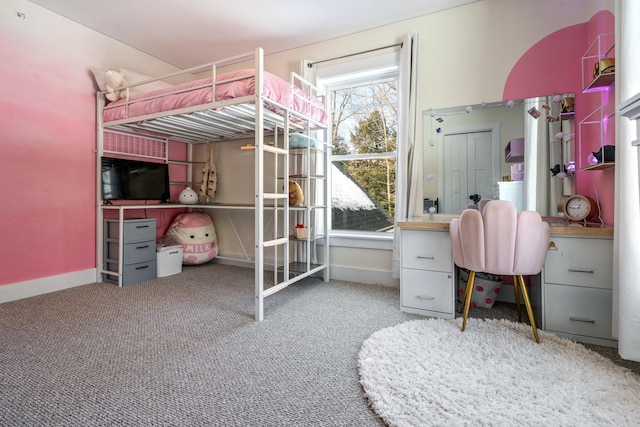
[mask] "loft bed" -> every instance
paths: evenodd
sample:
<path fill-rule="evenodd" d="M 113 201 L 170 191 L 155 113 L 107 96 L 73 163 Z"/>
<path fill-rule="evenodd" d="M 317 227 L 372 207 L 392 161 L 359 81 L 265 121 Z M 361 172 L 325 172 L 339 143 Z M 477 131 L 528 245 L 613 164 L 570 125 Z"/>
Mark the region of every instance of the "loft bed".
<path fill-rule="evenodd" d="M 288 82 L 264 70 L 264 54 L 260 47 L 253 52 L 121 87 L 97 92 L 97 165 L 105 154 L 150 158 L 169 162 L 168 141 L 188 144 L 187 176 L 193 177 L 193 162 L 192 147 L 197 144 L 244 140 L 250 138 L 255 168 L 255 204 L 237 204 L 211 203 L 200 205 L 159 204 L 132 205 L 128 204 L 110 205 L 101 200 L 100 167 L 97 173 L 97 280 L 102 281 L 106 275 L 118 278 L 118 284 L 122 285 L 123 244 L 120 243 L 118 259 L 107 264 L 104 251 L 104 213 L 117 211 L 120 229 L 127 212 L 133 209 L 159 209 L 172 208 L 199 209 L 250 210 L 254 212 L 255 251 L 252 259 L 255 271 L 255 319 L 264 320 L 264 298 L 308 276 L 321 274 L 328 282 L 328 223 L 329 213 L 327 171 L 329 148 L 326 129 L 327 113 L 324 107 L 324 98 L 313 85 L 294 73 Z M 288 202 L 287 179 L 298 181 L 307 194 L 314 194 L 314 199 L 301 206 L 291 207 Z M 289 231 L 300 220 L 313 226 L 304 238 L 298 238 Z M 237 71 L 218 73 L 221 67 L 251 61 L 251 67 Z M 303 160 L 303 169 L 290 171 L 290 156 Z M 312 254 L 317 242 L 323 242 L 323 252 L 319 263 Z M 273 229 L 272 236 L 265 235 L 265 210 L 272 215 L 269 222 Z M 188 82 L 156 89 L 155 83 L 177 80 Z M 117 271 L 107 269 L 107 265 L 113 266 L 115 261 Z M 296 145 L 289 145 L 290 138 L 296 138 Z M 268 272 L 272 277 L 268 284 L 265 279 Z M 307 142 L 300 147 L 300 139 Z M 144 87 L 155 87 L 143 92 Z"/>

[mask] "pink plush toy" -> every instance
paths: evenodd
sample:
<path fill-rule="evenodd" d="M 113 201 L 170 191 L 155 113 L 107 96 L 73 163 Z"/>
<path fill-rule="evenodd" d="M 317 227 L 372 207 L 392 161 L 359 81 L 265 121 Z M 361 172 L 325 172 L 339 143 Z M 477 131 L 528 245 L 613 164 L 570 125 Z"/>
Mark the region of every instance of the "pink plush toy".
<path fill-rule="evenodd" d="M 204 213 L 185 213 L 178 215 L 168 230 L 167 235 L 171 236 L 179 243 L 183 244 L 183 264 L 190 265 L 195 265 L 205 263 L 217 256 L 218 252 L 217 238 L 215 228 L 210 216 Z"/>

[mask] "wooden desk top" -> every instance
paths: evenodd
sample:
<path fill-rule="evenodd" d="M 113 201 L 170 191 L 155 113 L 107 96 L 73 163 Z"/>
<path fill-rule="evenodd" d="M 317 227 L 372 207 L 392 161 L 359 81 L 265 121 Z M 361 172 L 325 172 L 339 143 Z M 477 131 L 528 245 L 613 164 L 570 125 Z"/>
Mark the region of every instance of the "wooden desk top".
<path fill-rule="evenodd" d="M 613 227 L 596 224 L 585 226 L 578 224 L 567 225 L 565 221 L 552 217 L 543 217 L 545 221 L 549 222 L 551 235 L 556 236 L 560 236 L 565 235 L 569 236 L 600 237 L 613 237 Z M 433 230 L 448 231 L 450 221 L 459 215 L 447 214 L 434 214 L 430 216 L 418 217 L 412 217 L 397 223 L 398 227 L 406 229 Z"/>

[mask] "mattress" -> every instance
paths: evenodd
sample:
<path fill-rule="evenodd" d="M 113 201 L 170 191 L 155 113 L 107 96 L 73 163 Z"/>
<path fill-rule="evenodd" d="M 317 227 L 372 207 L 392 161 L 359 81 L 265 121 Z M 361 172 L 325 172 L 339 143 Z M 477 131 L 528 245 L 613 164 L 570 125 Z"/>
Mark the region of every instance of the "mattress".
<path fill-rule="evenodd" d="M 206 78 L 197 80 L 167 88 L 144 93 L 130 95 L 129 99 L 121 99 L 110 103 L 104 107 L 102 120 L 106 123 L 112 121 L 138 117 L 156 113 L 167 112 L 193 106 L 250 96 L 255 93 L 255 71 L 251 69 L 245 69 L 217 75 L 216 79 L 215 92 L 215 100 L 212 99 L 212 78 Z M 263 96 L 285 108 L 292 110 L 320 123 L 326 123 L 327 115 L 321 98 L 310 96 L 290 83 L 268 72 L 263 72 Z M 270 109 L 277 109 L 277 106 L 271 106 Z"/>

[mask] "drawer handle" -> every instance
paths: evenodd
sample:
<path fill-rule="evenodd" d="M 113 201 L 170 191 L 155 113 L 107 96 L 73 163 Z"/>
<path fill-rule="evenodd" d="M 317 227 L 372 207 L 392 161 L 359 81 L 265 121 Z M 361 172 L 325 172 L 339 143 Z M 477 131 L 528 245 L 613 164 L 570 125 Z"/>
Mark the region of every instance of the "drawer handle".
<path fill-rule="evenodd" d="M 172 251 L 167 254 L 171 254 L 169 255 L 173 254 L 177 254 L 181 251 L 177 250 L 176 251 Z"/>
<path fill-rule="evenodd" d="M 139 270 L 149 268 L 149 266 L 147 265 L 144 266 L 136 267 L 136 270 Z"/>
<path fill-rule="evenodd" d="M 435 300 L 435 297 L 431 296 L 429 296 L 417 295 L 416 298 L 418 299 L 431 300 L 429 301 Z"/>
<path fill-rule="evenodd" d="M 149 245 L 145 245 L 141 246 L 137 246 L 136 249 L 144 249 L 149 248 Z"/>
<path fill-rule="evenodd" d="M 432 260 L 436 258 L 433 256 L 422 256 L 418 255 L 417 258 L 420 259 L 427 259 Z"/>
<path fill-rule="evenodd" d="M 150 226 L 148 225 L 137 225 L 136 228 L 139 229 L 143 228 L 147 228 Z"/>
<path fill-rule="evenodd" d="M 595 320 L 587 318 L 578 317 L 572 316 L 571 316 L 568 318 L 572 321 L 582 322 L 585 323 L 590 323 L 595 324 Z"/>
<path fill-rule="evenodd" d="M 594 271 L 592 270 L 587 270 L 579 269 L 569 268 L 568 271 L 570 272 L 583 273 L 594 274 Z"/>

